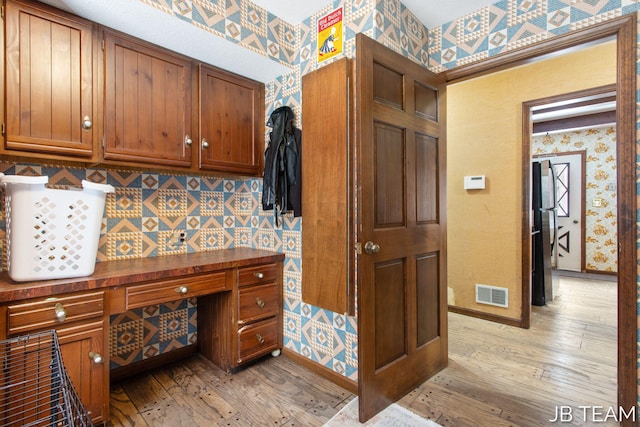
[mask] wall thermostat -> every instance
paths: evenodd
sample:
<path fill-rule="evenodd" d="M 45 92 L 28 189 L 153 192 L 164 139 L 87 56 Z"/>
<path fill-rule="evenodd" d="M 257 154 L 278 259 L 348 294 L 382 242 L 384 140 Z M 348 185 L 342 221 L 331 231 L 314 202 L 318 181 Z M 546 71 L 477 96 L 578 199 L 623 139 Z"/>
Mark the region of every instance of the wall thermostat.
<path fill-rule="evenodd" d="M 465 176 L 464 179 L 464 189 L 468 190 L 479 189 L 485 189 L 485 176 L 483 175 L 479 175 L 477 176 Z"/>

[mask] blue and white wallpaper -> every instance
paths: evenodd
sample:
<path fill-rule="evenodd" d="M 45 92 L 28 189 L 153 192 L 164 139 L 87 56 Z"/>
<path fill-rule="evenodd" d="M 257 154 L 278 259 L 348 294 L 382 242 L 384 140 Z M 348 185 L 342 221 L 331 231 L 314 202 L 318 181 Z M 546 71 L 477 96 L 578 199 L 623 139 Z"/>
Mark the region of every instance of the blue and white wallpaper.
<path fill-rule="evenodd" d="M 266 84 L 266 115 L 281 105 L 289 105 L 301 120 L 301 79 L 303 75 L 318 68 L 315 51 L 317 41 L 316 22 L 319 17 L 340 6 L 344 7 L 345 42 L 344 55 L 354 57 L 355 34 L 363 32 L 390 48 L 436 72 L 461 66 L 626 14 L 635 13 L 640 9 L 640 0 L 502 0 L 436 28 L 426 29 L 399 0 L 338 0 L 297 25 L 290 24 L 246 0 L 139 0 L 211 33 L 213 37 L 221 37 L 290 67 L 293 71 Z M 234 179 L 104 170 L 81 170 L 52 166 L 13 164 L 1 164 L 4 173 L 44 173 L 73 181 L 79 177 L 114 185 L 117 193 L 109 196 L 97 261 L 135 257 L 155 256 L 170 253 L 176 249 L 166 246 L 167 232 L 176 229 L 185 229 L 188 243 L 180 251 L 192 252 L 242 246 L 280 251 L 286 254 L 284 266 L 284 346 L 353 381 L 357 381 L 357 319 L 310 306 L 301 300 L 301 246 L 302 218 L 286 217 L 280 227 L 276 227 L 271 212 L 262 212 L 260 203 L 261 179 Z M 162 307 L 121 314 L 112 318 L 111 343 L 112 368 L 196 341 L 193 301 L 189 301 L 175 308 L 183 317 L 173 317 Z"/>

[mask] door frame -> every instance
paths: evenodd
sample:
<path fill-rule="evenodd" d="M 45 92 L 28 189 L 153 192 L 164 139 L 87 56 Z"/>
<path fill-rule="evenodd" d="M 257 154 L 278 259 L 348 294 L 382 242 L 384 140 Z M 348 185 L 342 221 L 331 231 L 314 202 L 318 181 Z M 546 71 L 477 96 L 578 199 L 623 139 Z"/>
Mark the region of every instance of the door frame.
<path fill-rule="evenodd" d="M 617 44 L 617 79 L 616 83 L 617 105 L 616 115 L 617 137 L 618 239 L 618 357 L 617 363 L 618 405 L 628 409 L 637 405 L 638 390 L 637 349 L 637 305 L 638 277 L 636 238 L 636 209 L 637 203 L 635 161 L 637 148 L 636 133 L 636 49 L 637 13 L 632 13 L 563 35 L 554 37 L 530 46 L 494 56 L 486 60 L 453 69 L 444 73 L 449 84 L 521 65 L 567 49 L 609 38 L 615 37 Z M 528 254 L 531 246 L 528 216 L 530 178 L 528 174 L 530 158 L 530 152 L 522 160 L 522 254 Z M 523 289 L 522 296 L 522 315 L 518 326 L 527 328 L 530 324 L 530 284 L 529 273 L 529 257 L 522 264 Z M 633 424 L 632 419 L 625 419 L 622 425 Z M 523 135 L 530 133 L 530 129 L 523 129 Z"/>

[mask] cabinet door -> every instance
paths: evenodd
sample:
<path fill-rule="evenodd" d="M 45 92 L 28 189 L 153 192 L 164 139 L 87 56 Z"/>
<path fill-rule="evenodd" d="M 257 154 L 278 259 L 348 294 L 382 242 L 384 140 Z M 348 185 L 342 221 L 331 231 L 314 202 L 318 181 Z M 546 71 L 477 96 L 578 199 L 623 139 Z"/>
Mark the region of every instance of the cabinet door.
<path fill-rule="evenodd" d="M 190 130 L 191 118 L 191 63 L 188 59 L 137 40 L 105 31 L 105 126 L 104 159 L 108 161 L 187 167 L 191 166 Z"/>
<path fill-rule="evenodd" d="M 206 66 L 200 66 L 200 98 L 199 102 L 200 114 L 200 169 L 225 171 L 257 175 L 261 174 L 264 143 L 264 86 L 260 83 Z"/>
<path fill-rule="evenodd" d="M 14 1 L 7 1 L 5 10 L 6 16 L 6 136 L 3 152 L 9 154 L 42 153 L 83 158 L 89 158 L 93 155 L 94 133 L 93 120 L 95 116 L 94 95 L 97 85 L 94 79 L 93 56 L 93 27 L 91 23 L 47 8 L 40 8 Z"/>
<path fill-rule="evenodd" d="M 57 329 L 62 357 L 65 368 L 82 402 L 94 423 L 104 422 L 108 417 L 108 375 L 105 371 L 108 365 L 105 353 L 103 320 Z"/>
<path fill-rule="evenodd" d="M 355 262 L 352 217 L 353 174 L 352 169 L 353 156 L 352 131 L 352 104 L 349 96 L 352 92 L 351 59 L 343 58 L 304 76 L 302 80 L 303 138 L 306 142 L 302 164 L 302 204 L 305 208 L 302 238 L 302 263 L 304 267 L 302 273 L 302 299 L 307 303 L 338 313 L 355 314 L 355 278 L 353 266 Z"/>

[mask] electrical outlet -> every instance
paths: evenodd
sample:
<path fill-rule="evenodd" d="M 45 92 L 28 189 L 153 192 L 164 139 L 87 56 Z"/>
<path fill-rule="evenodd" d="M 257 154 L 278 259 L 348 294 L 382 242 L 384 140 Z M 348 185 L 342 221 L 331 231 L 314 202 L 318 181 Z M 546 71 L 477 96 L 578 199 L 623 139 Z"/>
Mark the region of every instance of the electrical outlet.
<path fill-rule="evenodd" d="M 178 247 L 184 245 L 186 241 L 186 234 L 184 231 L 178 230 L 174 230 L 172 233 L 168 243 L 169 246 Z"/>

